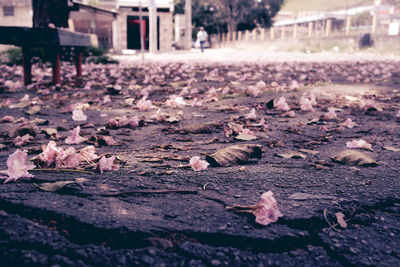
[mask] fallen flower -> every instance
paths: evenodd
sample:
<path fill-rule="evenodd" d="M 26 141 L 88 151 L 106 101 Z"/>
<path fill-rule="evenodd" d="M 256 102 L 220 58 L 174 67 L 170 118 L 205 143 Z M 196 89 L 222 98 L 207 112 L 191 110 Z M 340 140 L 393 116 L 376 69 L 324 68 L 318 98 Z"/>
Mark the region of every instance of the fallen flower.
<path fill-rule="evenodd" d="M 329 112 L 325 113 L 323 117 L 327 119 L 328 120 L 338 119 L 337 118 L 337 116 L 335 110 L 331 109 Z"/>
<path fill-rule="evenodd" d="M 34 177 L 33 175 L 28 172 L 28 170 L 35 168 L 34 164 L 30 162 L 27 163 L 27 153 L 18 149 L 14 152 L 14 153 L 10 155 L 7 161 L 7 166 L 8 168 L 7 173 L 9 177 L 6 179 L 5 183 L 9 182 L 10 181 L 16 181 L 20 178 L 25 177 L 29 178 Z"/>
<path fill-rule="evenodd" d="M 76 109 L 78 110 L 74 110 L 73 113 L 72 119 L 75 121 L 85 121 L 87 120 L 87 116 L 85 115 L 81 109 Z"/>
<path fill-rule="evenodd" d="M 366 99 L 368 100 L 363 100 L 360 107 L 362 109 L 368 110 L 369 109 L 373 109 L 378 110 L 377 104 L 372 100 L 370 99 Z"/>
<path fill-rule="evenodd" d="M 110 158 L 106 158 L 104 155 L 100 160 L 98 164 L 96 169 L 103 173 L 103 171 L 115 171 L 119 169 L 119 166 L 114 164 L 115 156 L 111 156 Z"/>
<path fill-rule="evenodd" d="M 65 139 L 65 143 L 68 144 L 79 144 L 89 139 L 83 137 L 79 135 L 80 133 L 80 126 L 77 126 L 76 128 L 71 131 L 70 130 L 70 135 Z"/>
<path fill-rule="evenodd" d="M 77 168 L 81 162 L 81 158 L 80 154 L 76 153 L 76 152 L 75 148 L 71 147 L 69 147 L 65 150 L 61 149 L 57 156 L 55 161 L 56 163 L 56 168 Z"/>
<path fill-rule="evenodd" d="M 209 163 L 207 161 L 199 159 L 201 158 L 197 156 L 195 156 L 190 159 L 190 164 L 193 170 L 196 171 L 206 170 L 209 165 Z"/>
<path fill-rule="evenodd" d="M 278 220 L 278 218 L 283 216 L 277 207 L 277 203 L 271 191 L 266 192 L 261 195 L 261 200 L 257 203 L 253 205 L 243 206 L 238 206 L 226 207 L 227 210 L 238 212 L 242 212 L 251 213 L 255 215 L 256 217 L 255 221 L 262 225 L 267 225 Z"/>
<path fill-rule="evenodd" d="M 246 116 L 246 118 L 251 119 L 256 119 L 257 117 L 255 108 L 253 108 Z"/>
<path fill-rule="evenodd" d="M 102 138 L 106 144 L 107 145 L 109 146 L 116 145 L 116 142 L 112 136 L 102 136 Z"/>
<path fill-rule="evenodd" d="M 98 157 L 95 153 L 95 147 L 93 146 L 88 146 L 86 147 L 81 149 L 79 153 L 80 157 L 81 157 L 81 161 L 85 161 L 89 163 L 93 162 L 92 161 L 97 159 Z"/>
<path fill-rule="evenodd" d="M 255 205 L 256 209 L 253 213 L 256 217 L 256 222 L 263 225 L 267 225 L 278 220 L 278 218 L 283 216 L 280 212 L 277 206 L 277 203 L 271 191 L 262 194 L 261 197 L 261 201 L 260 201 Z"/>
<path fill-rule="evenodd" d="M 301 105 L 301 110 L 304 111 L 314 111 L 314 110 L 311 100 L 307 99 L 309 98 L 304 98 Z"/>
<path fill-rule="evenodd" d="M 145 96 L 140 100 L 138 101 L 137 105 L 136 105 L 139 110 L 144 111 L 154 108 L 154 105 L 153 105 L 151 100 L 147 100 L 147 97 Z"/>
<path fill-rule="evenodd" d="M 14 145 L 17 146 L 22 146 L 27 143 L 30 142 L 33 137 L 33 136 L 29 135 L 31 134 L 27 134 L 25 135 L 21 137 L 22 136 L 17 136 L 13 141 Z"/>
<path fill-rule="evenodd" d="M 400 118 L 400 110 L 399 110 L 396 115 L 397 118 Z"/>
<path fill-rule="evenodd" d="M 1 118 L 0 119 L 0 123 L 12 123 L 14 121 L 14 117 L 13 116 L 9 116 L 7 115 Z"/>
<path fill-rule="evenodd" d="M 366 140 L 360 139 L 358 140 L 354 140 L 350 142 L 347 142 L 346 145 L 349 148 L 359 148 L 368 150 L 373 151 L 372 146 L 372 145 L 365 141 Z"/>
<path fill-rule="evenodd" d="M 343 123 L 341 125 L 351 129 L 351 127 L 352 129 L 355 125 L 352 120 L 351 118 L 347 118 L 347 120 Z"/>
<path fill-rule="evenodd" d="M 290 109 L 288 103 L 287 105 L 286 100 L 284 96 L 283 96 L 281 97 L 280 97 L 276 104 L 276 109 L 284 111 L 288 111 Z"/>
<path fill-rule="evenodd" d="M 282 116 L 291 118 L 295 118 L 296 117 L 296 113 L 293 111 L 289 111 L 283 114 L 282 115 Z"/>

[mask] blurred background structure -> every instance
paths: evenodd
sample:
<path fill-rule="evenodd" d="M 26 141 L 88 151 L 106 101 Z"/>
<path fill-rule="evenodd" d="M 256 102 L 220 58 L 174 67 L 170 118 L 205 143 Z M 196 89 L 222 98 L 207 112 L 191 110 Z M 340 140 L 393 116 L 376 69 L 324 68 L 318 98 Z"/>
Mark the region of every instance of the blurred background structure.
<path fill-rule="evenodd" d="M 400 51 L 400 0 L 256 0 L 252 1 L 244 0 L 0 0 L 0 26 L 46 27 L 51 24 L 78 32 L 96 34 L 101 47 L 118 53 L 141 50 L 141 38 L 143 38 L 143 49 L 153 52 L 166 52 L 176 49 L 189 49 L 193 47 L 199 27 L 204 26 L 209 35 L 209 47 L 233 47 L 247 49 L 256 46 L 271 50 L 315 52 L 326 50 L 333 51 L 354 51 L 372 46 L 377 49 L 384 50 Z M 154 8 L 150 9 L 152 3 L 154 3 Z"/>

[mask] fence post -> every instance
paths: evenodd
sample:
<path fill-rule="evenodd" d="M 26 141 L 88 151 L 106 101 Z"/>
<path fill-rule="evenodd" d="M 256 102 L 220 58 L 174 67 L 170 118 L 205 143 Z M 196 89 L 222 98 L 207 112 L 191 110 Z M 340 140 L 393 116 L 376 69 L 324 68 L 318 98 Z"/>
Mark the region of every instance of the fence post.
<path fill-rule="evenodd" d="M 265 33 L 266 29 L 264 28 L 262 28 L 261 31 L 261 41 L 264 41 L 265 39 Z"/>
<path fill-rule="evenodd" d="M 351 25 L 351 16 L 348 16 L 346 20 L 346 35 L 350 35 Z"/>
<path fill-rule="evenodd" d="M 328 37 L 331 35 L 332 27 L 332 19 L 327 19 L 326 24 L 326 29 L 325 36 Z"/>
<path fill-rule="evenodd" d="M 258 40 L 257 39 L 257 32 L 256 28 L 252 30 L 253 40 L 254 41 Z"/>
<path fill-rule="evenodd" d="M 313 22 L 310 21 L 308 24 L 308 38 L 311 38 L 313 34 L 313 30 L 314 26 Z"/>
<path fill-rule="evenodd" d="M 239 31 L 238 34 L 238 41 L 242 41 L 242 31 Z"/>
<path fill-rule="evenodd" d="M 249 41 L 249 30 L 246 30 L 245 33 L 245 40 L 248 41 Z"/>

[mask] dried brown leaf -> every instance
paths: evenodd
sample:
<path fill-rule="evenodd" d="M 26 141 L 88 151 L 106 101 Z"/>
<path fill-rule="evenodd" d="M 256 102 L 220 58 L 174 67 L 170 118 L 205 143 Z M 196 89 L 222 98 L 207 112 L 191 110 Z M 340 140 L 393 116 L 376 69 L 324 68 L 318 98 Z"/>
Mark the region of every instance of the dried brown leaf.
<path fill-rule="evenodd" d="M 240 164 L 246 162 L 251 158 L 256 158 L 260 159 L 262 155 L 262 146 L 255 144 L 244 144 L 238 145 L 228 147 L 216 152 L 216 153 L 207 156 L 206 159 L 210 164 L 212 166 L 230 166 Z"/>
<path fill-rule="evenodd" d="M 345 150 L 335 155 L 331 158 L 334 161 L 346 164 L 358 166 L 375 166 L 379 165 L 378 162 L 377 162 L 367 155 L 366 154 L 356 150 Z"/>
<path fill-rule="evenodd" d="M 198 124 L 194 124 L 186 125 L 182 127 L 185 132 L 195 134 L 200 134 L 211 133 L 215 131 L 220 125 L 219 123 L 213 122 L 212 123 Z"/>
<path fill-rule="evenodd" d="M 307 156 L 300 152 L 296 151 L 291 151 L 289 152 L 276 154 L 276 156 L 281 157 L 287 159 L 293 158 L 296 159 L 303 158 L 301 159 L 306 159 L 307 157 Z"/>

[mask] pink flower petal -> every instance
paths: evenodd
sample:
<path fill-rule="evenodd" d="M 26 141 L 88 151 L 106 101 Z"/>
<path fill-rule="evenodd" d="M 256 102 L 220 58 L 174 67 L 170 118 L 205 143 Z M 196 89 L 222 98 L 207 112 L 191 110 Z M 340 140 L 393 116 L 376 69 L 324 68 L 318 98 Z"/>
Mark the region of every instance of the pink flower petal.
<path fill-rule="evenodd" d="M 72 119 L 75 121 L 85 121 L 87 120 L 87 116 L 85 115 L 84 114 L 82 110 L 80 109 L 76 110 L 74 110 L 73 113 Z"/>
<path fill-rule="evenodd" d="M 9 182 L 10 181 L 16 181 L 20 178 L 25 177 L 29 178 L 34 176 L 27 171 L 36 168 L 34 164 L 30 162 L 27 162 L 27 153 L 18 149 L 14 152 L 14 153 L 10 155 L 7 161 L 7 166 L 8 168 L 7 173 L 9 177 L 6 179 L 5 183 Z"/>
<path fill-rule="evenodd" d="M 290 109 L 288 104 L 286 102 L 285 96 L 284 98 L 283 96 L 277 101 L 276 106 L 276 107 L 278 110 L 287 111 Z"/>
<path fill-rule="evenodd" d="M 271 191 L 267 191 L 269 192 L 264 193 L 261 195 L 261 199 L 255 206 L 257 207 L 255 211 L 253 211 L 253 213 L 256 217 L 256 222 L 263 225 L 267 225 L 278 220 L 278 218 L 283 216 L 280 212 L 277 206 L 277 203 Z"/>
<path fill-rule="evenodd" d="M 206 170 L 209 164 L 208 162 L 200 159 L 200 157 L 196 156 L 195 156 L 190 159 L 190 164 L 193 170 L 196 171 Z"/>
<path fill-rule="evenodd" d="M 100 160 L 97 166 L 97 169 L 100 170 L 101 173 L 103 173 L 103 171 L 114 171 L 119 169 L 119 166 L 114 164 L 115 156 L 109 157 L 111 158 L 106 158 L 104 155 Z"/>
<path fill-rule="evenodd" d="M 351 142 L 347 142 L 346 145 L 349 148 L 359 148 L 368 150 L 373 151 L 372 146 L 372 145 L 365 141 L 366 140 L 360 139 L 358 140 L 352 140 Z"/>
<path fill-rule="evenodd" d="M 65 139 L 65 143 L 68 144 L 79 144 L 86 141 L 88 139 L 79 135 L 80 131 L 80 126 L 78 126 L 71 131 L 70 132 L 70 136 L 69 136 Z"/>
<path fill-rule="evenodd" d="M 256 119 L 257 117 L 255 108 L 253 108 L 246 116 L 246 118 L 251 119 Z"/>

